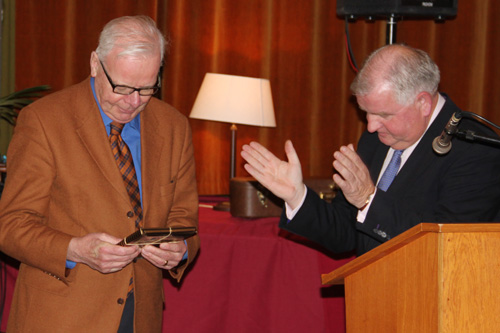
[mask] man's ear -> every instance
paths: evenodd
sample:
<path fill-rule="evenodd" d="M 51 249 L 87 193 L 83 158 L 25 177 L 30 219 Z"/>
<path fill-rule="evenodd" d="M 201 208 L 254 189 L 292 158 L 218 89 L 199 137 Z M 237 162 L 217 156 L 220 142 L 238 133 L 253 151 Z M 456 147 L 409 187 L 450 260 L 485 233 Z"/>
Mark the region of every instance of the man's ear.
<path fill-rule="evenodd" d="M 90 61 L 91 76 L 94 77 L 96 77 L 98 72 L 99 64 L 99 59 L 97 54 L 94 50 L 91 54 Z"/>
<path fill-rule="evenodd" d="M 422 92 L 417 95 L 415 102 L 416 106 L 419 111 L 420 111 L 422 116 L 427 117 L 431 115 L 432 114 L 433 106 L 433 100 L 431 94 L 427 92 Z"/>

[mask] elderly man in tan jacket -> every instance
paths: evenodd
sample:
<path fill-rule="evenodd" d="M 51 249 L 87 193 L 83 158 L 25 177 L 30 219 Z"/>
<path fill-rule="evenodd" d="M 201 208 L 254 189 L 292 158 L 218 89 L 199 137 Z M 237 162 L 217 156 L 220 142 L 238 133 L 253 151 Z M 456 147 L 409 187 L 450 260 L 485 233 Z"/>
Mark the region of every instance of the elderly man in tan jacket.
<path fill-rule="evenodd" d="M 120 17 L 107 24 L 102 32 L 97 50 L 90 55 L 91 76 L 78 84 L 45 97 L 22 110 L 8 152 L 8 176 L 0 204 L 0 250 L 21 262 L 8 328 L 12 332 L 161 332 L 163 305 L 162 272 L 167 269 L 178 280 L 199 249 L 199 238 L 195 236 L 179 243 L 163 243 L 159 246 L 117 246 L 119 241 L 136 230 L 137 223 L 146 228 L 185 226 L 197 227 L 198 201 L 191 131 L 187 119 L 171 106 L 153 97 L 160 85 L 159 72 L 165 49 L 165 40 L 150 17 Z M 134 206 L 112 151 L 109 138 L 112 123 L 123 127 L 121 136 L 132 156 L 138 204 Z"/>

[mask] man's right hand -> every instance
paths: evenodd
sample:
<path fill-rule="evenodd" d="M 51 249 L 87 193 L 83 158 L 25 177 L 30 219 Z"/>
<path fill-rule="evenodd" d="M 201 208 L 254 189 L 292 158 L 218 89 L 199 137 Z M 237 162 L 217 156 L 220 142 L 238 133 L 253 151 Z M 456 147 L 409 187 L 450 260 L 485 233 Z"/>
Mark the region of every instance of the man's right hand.
<path fill-rule="evenodd" d="M 67 259 L 77 263 L 82 263 L 102 273 L 112 273 L 120 270 L 127 265 L 140 254 L 140 248 L 137 246 L 123 246 L 115 245 L 122 240 L 116 237 L 103 233 L 93 233 L 80 237 L 76 237 L 72 238 L 69 244 L 67 255 Z"/>
<path fill-rule="evenodd" d="M 252 176 L 260 183 L 278 197 L 284 200 L 293 209 L 299 205 L 304 195 L 305 189 L 302 176 L 300 161 L 291 141 L 287 140 L 285 144 L 285 150 L 288 162 L 279 159 L 263 146 L 256 142 L 252 142 L 248 145 L 243 145 L 241 155 L 248 162 L 244 166 L 247 171 Z"/>

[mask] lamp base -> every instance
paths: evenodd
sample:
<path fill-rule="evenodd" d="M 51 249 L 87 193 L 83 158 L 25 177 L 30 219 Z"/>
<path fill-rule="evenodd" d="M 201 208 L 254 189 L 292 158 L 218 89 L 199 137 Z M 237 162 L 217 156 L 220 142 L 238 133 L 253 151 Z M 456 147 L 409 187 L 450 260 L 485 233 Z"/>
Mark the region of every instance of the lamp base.
<path fill-rule="evenodd" d="M 219 211 L 224 211 L 229 212 L 230 210 L 230 202 L 228 201 L 223 201 L 225 202 L 221 202 L 214 206 L 213 209 Z"/>

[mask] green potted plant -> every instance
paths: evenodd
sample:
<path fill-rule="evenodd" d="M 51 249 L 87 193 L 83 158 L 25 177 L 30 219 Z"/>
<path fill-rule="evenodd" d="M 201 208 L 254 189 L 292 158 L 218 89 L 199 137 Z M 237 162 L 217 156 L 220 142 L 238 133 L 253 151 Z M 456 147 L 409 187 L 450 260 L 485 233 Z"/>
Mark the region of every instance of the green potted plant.
<path fill-rule="evenodd" d="M 50 90 L 50 86 L 46 85 L 40 85 L 15 92 L 3 97 L 0 97 L 0 119 L 3 119 L 13 126 L 15 123 L 19 110 L 33 102 L 34 99 L 42 96 L 42 92 Z"/>

